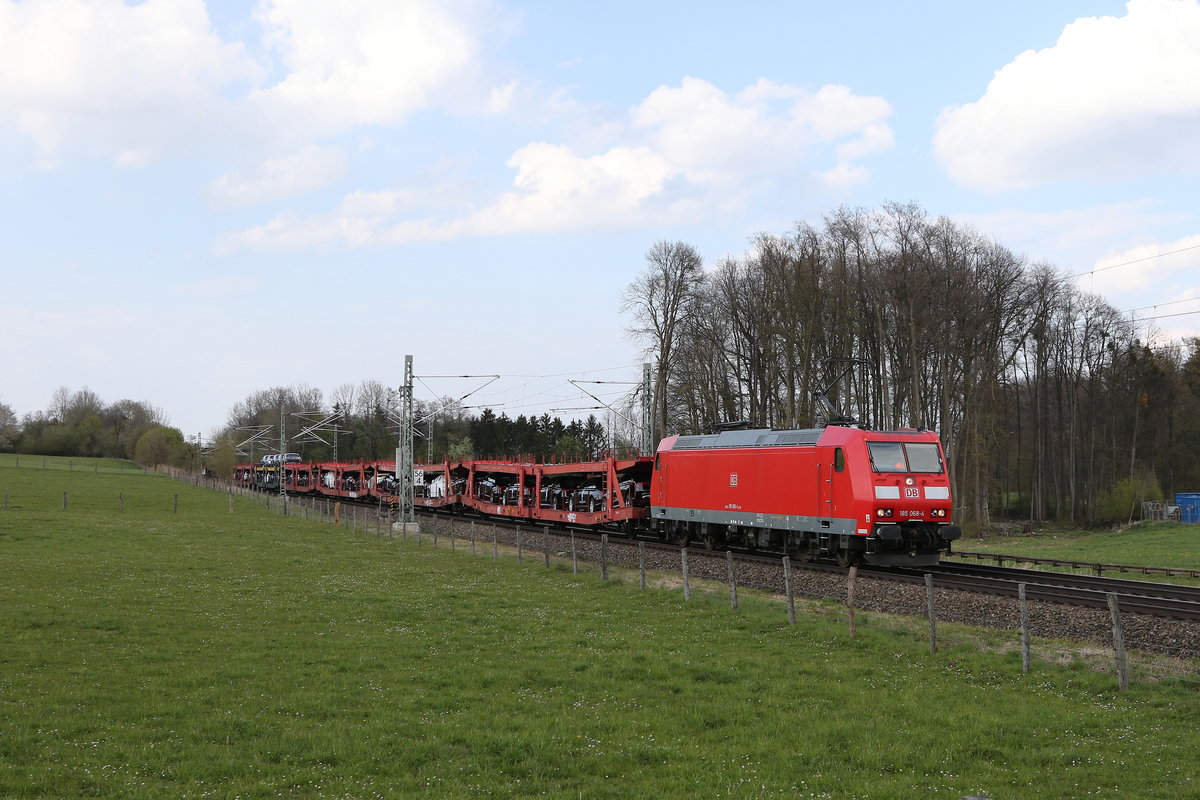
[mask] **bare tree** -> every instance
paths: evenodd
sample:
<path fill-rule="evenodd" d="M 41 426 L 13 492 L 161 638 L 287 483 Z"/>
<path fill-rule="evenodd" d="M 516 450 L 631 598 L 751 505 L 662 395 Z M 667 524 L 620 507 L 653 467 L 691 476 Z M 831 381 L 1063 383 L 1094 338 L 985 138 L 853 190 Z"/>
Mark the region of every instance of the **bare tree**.
<path fill-rule="evenodd" d="M 340 408 L 345 414 L 351 414 L 357 403 L 357 395 L 355 385 L 347 383 L 341 385 L 334 389 L 330 396 L 330 401 L 331 407 Z"/>
<path fill-rule="evenodd" d="M 15 413 L 11 407 L 4 403 L 0 403 L 0 450 L 6 449 L 12 446 L 13 442 L 19 431 L 18 421 Z"/>
<path fill-rule="evenodd" d="M 60 386 L 53 392 L 48 410 L 48 414 L 51 420 L 58 422 L 64 422 L 71 406 L 71 392 L 69 388 L 65 386 Z"/>
<path fill-rule="evenodd" d="M 704 279 L 702 258 L 694 247 L 681 241 L 670 242 L 660 239 L 646 253 L 646 271 L 626 287 L 622 295 L 621 311 L 634 314 L 634 322 L 627 330 L 629 336 L 645 344 L 645 351 L 655 362 L 654 403 L 658 438 L 665 436 L 668 417 L 668 387 L 673 370 L 677 337 L 694 310 L 698 290 Z"/>

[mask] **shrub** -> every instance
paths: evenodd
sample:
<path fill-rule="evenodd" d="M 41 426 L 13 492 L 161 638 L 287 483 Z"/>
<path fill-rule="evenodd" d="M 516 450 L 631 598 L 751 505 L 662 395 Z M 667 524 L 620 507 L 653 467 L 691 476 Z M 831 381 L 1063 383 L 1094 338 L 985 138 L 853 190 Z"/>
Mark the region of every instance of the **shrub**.
<path fill-rule="evenodd" d="M 1156 479 L 1152 474 L 1123 480 L 1099 497 L 1094 521 L 1100 524 L 1124 524 L 1140 514 L 1139 506 L 1142 501 L 1160 502 L 1163 498 L 1163 492 Z"/>

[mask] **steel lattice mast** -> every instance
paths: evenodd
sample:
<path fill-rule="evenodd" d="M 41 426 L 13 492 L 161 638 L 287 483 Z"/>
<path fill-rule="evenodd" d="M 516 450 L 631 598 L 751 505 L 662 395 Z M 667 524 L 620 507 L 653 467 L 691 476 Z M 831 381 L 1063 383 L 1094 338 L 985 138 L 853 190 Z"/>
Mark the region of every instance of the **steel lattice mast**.
<path fill-rule="evenodd" d="M 649 455 L 654 452 L 653 431 L 653 419 L 652 414 L 653 402 L 651 390 L 651 366 L 648 362 L 643 365 L 642 390 L 642 426 L 641 447 L 642 455 Z"/>
<path fill-rule="evenodd" d="M 285 511 L 287 507 L 287 498 L 285 482 L 285 459 L 286 447 L 284 406 L 281 402 L 280 409 L 279 438 L 279 462 L 277 466 L 278 488 L 281 501 L 282 501 Z"/>
<path fill-rule="evenodd" d="M 413 372 L 413 355 L 405 355 L 404 383 L 401 388 L 400 431 L 399 444 L 396 455 L 396 470 L 400 493 L 399 498 L 399 521 L 403 526 L 415 522 L 414 497 L 414 443 Z"/>

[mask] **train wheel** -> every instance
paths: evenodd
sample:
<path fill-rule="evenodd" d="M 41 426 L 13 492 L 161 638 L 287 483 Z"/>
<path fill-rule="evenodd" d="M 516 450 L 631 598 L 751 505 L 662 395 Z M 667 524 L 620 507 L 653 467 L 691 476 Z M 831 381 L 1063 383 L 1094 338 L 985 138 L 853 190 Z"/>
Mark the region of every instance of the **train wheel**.
<path fill-rule="evenodd" d="M 811 542 L 807 541 L 803 541 L 789 552 L 798 562 L 805 563 L 813 562 L 815 555 L 815 551 Z"/>
<path fill-rule="evenodd" d="M 836 561 L 840 567 L 847 568 L 860 562 L 860 554 L 851 550 L 839 548 L 835 554 Z"/>
<path fill-rule="evenodd" d="M 716 534 L 707 530 L 702 537 L 702 542 L 706 550 L 716 550 L 720 544 L 720 540 Z"/>

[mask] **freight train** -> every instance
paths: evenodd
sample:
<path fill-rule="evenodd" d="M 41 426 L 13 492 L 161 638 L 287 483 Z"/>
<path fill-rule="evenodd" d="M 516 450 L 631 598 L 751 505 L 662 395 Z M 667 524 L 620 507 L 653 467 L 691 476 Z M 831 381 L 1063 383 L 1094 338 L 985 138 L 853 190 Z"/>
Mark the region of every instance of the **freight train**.
<path fill-rule="evenodd" d="M 822 428 L 797 430 L 744 429 L 701 435 L 676 435 L 663 440 L 652 457 L 616 458 L 574 463 L 474 460 L 415 465 L 414 506 L 558 525 L 576 525 L 640 536 L 652 536 L 681 545 L 698 542 L 711 549 L 739 547 L 782 553 L 803 561 L 829 557 L 845 567 L 860 562 L 879 565 L 932 566 L 962 533 L 952 522 L 952 496 L 943 452 L 937 434 L 923 429 L 876 431 L 832 423 Z M 281 475 L 286 492 L 394 505 L 399 498 L 395 462 L 305 463 L 275 456 L 270 461 L 234 467 L 235 484 L 277 492 Z"/>

